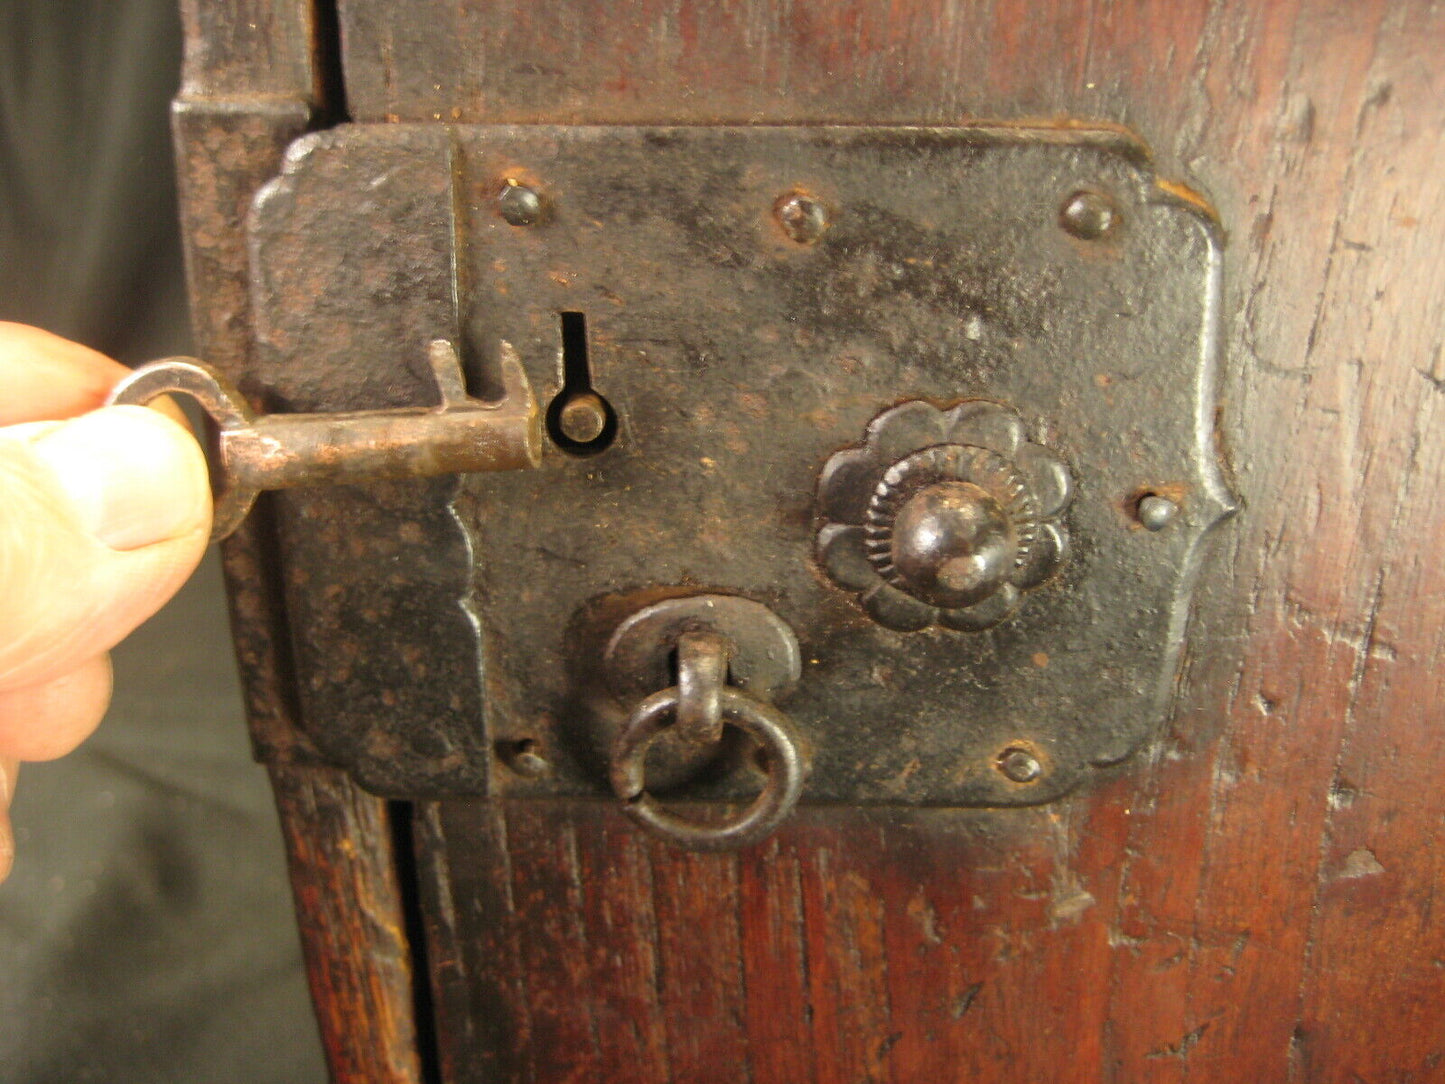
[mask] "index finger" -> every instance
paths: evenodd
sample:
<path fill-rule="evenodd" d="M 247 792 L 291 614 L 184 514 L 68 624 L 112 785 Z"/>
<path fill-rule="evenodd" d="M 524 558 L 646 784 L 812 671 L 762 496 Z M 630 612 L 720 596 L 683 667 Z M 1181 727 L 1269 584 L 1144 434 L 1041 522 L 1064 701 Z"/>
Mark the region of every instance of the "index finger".
<path fill-rule="evenodd" d="M 94 350 L 35 327 L 0 320 L 0 426 L 34 421 L 70 418 L 100 407 L 115 383 L 129 372 L 125 366 Z"/>

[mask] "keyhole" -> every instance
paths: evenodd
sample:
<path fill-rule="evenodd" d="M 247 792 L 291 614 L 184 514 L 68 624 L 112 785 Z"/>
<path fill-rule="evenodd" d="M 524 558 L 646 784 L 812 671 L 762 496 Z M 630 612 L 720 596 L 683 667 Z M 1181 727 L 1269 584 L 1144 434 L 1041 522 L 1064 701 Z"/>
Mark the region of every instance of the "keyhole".
<path fill-rule="evenodd" d="M 548 407 L 546 419 L 549 435 L 556 445 L 569 454 L 584 456 L 596 454 L 610 446 L 617 433 L 617 416 L 611 405 L 593 388 L 588 349 L 585 315 L 580 312 L 561 312 L 560 316 L 562 337 L 562 388 Z"/>

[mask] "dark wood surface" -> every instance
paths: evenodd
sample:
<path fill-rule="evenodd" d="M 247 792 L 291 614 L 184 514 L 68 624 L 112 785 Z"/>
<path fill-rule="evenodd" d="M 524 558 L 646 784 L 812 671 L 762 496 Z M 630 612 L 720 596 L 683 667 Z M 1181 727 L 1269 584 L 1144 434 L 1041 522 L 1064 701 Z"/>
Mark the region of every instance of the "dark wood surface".
<path fill-rule="evenodd" d="M 281 819 L 308 979 L 329 1073 L 338 1084 L 369 1082 L 409 1084 L 422 1081 L 421 1059 L 414 1017 L 412 947 L 406 929 L 389 806 L 364 792 L 336 769 L 274 761 L 268 767 Z"/>
<path fill-rule="evenodd" d="M 805 811 L 773 841 L 746 856 L 682 856 L 638 838 L 616 812 L 592 806 L 448 804 L 430 812 L 432 922 L 444 1058 L 454 1080 L 901 1081 L 1425 1081 L 1445 1079 L 1445 927 L 1432 910 L 1445 856 L 1435 841 L 1445 815 L 1439 673 L 1445 581 L 1434 553 L 1441 535 L 1445 316 L 1445 65 L 1445 7 L 1421 0 L 1316 3 L 1221 0 L 762 3 L 343 1 L 349 107 L 357 119 L 504 121 L 953 121 L 969 117 L 1077 116 L 1126 123 L 1154 146 L 1160 171 L 1209 193 L 1229 231 L 1222 437 L 1247 509 L 1216 538 L 1172 725 L 1126 779 L 1048 809 L 1001 814 Z"/>
<path fill-rule="evenodd" d="M 330 1076 L 336 1082 L 416 1084 L 422 1072 L 414 1021 L 414 981 L 388 806 L 318 760 L 297 721 L 294 681 L 274 552 L 263 510 L 223 546 L 232 622 L 252 737 L 259 757 L 267 762 L 281 818 L 308 976 Z M 174 120 L 188 280 L 197 352 L 247 389 L 253 346 L 244 223 L 254 191 L 277 172 L 284 147 L 327 114 L 311 0 L 182 0 L 187 55 Z"/>

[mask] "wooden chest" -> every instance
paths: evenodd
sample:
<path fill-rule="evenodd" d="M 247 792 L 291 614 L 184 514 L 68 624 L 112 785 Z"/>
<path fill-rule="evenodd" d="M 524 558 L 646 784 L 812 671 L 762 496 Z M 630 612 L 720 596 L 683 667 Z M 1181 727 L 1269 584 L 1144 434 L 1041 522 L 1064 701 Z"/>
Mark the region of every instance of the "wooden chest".
<path fill-rule="evenodd" d="M 367 369 L 366 345 L 395 330 L 362 306 L 348 316 L 358 360 L 309 371 L 303 342 L 349 265 L 292 261 L 284 289 L 251 266 L 267 256 L 250 208 L 298 138 L 363 141 L 419 131 L 397 170 L 434 145 L 442 165 L 408 180 L 374 245 L 415 248 L 385 285 L 356 270 L 357 290 L 414 291 L 430 306 L 454 303 L 423 275 L 425 238 L 404 220 L 457 161 L 514 154 L 505 182 L 555 192 L 568 141 L 538 126 L 814 130 L 826 126 L 955 130 L 984 121 L 1036 132 L 1123 131 L 1131 159 L 1216 215 L 1223 262 L 1208 431 L 1237 514 L 1203 543 L 1180 654 L 1170 660 L 1165 711 L 1109 769 L 1039 803 L 809 800 L 762 843 L 716 854 L 678 849 L 638 831 L 618 803 L 573 790 L 539 796 L 549 751 L 484 734 L 400 748 L 354 731 L 374 767 L 366 790 L 345 770 L 325 682 L 343 680 L 419 728 L 432 703 L 466 714 L 465 689 L 505 704 L 511 669 L 427 659 L 461 611 L 526 593 L 459 587 L 436 545 L 355 550 L 374 509 L 405 518 L 407 486 L 312 504 L 264 501 L 224 550 L 251 724 L 283 814 L 303 940 L 332 1077 L 338 1081 L 1445 1081 L 1445 926 L 1432 910 L 1444 865 L 1440 683 L 1445 584 L 1437 554 L 1445 518 L 1445 184 L 1445 9 L 1429 0 L 839 1 L 815 2 L 348 0 L 185 0 L 188 62 L 175 117 L 198 348 L 263 409 L 369 405 L 331 395 L 352 380 L 384 406 L 407 393 L 403 376 Z M 377 658 L 336 658 L 346 641 L 312 576 L 328 549 L 372 575 L 405 579 L 417 613 L 379 607 L 368 619 L 422 645 L 395 682 Z M 631 301 L 623 284 L 582 293 L 539 257 L 536 284 L 549 311 L 615 313 Z M 468 758 L 497 756 L 520 780 L 483 795 L 460 784 Z M 642 393 L 618 403 L 620 447 L 645 445 Z M 378 777 L 451 758 L 462 768 L 412 789 Z M 346 205 L 313 204 L 314 230 L 354 214 L 368 196 L 354 184 Z M 915 394 L 900 384 L 896 396 L 824 404 L 863 419 Z M 699 321 L 735 319 L 716 296 L 695 298 Z M 1132 394 L 1106 363 L 1091 396 Z M 514 515 L 542 516 L 542 489 Z"/>

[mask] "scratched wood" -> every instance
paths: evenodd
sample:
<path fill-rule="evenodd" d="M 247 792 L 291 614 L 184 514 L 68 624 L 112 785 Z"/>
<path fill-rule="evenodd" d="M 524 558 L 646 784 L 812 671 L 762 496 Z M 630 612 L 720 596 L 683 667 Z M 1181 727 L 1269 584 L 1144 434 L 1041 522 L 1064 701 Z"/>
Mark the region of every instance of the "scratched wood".
<path fill-rule="evenodd" d="M 414 1015 L 412 945 L 406 934 L 401 889 L 386 803 L 363 792 L 342 773 L 319 763 L 299 726 L 277 568 L 263 516 L 256 516 L 223 546 L 232 622 L 250 727 L 258 756 L 267 761 L 281 819 L 303 950 L 329 1076 L 338 1084 L 417 1084 L 423 1071 Z M 173 120 L 190 300 L 197 352 L 246 388 L 253 343 L 244 223 L 254 191 L 276 174 L 285 147 L 328 109 L 320 96 L 327 90 L 311 0 L 181 0 L 186 62 Z"/>
<path fill-rule="evenodd" d="M 337 769 L 275 762 L 268 766 L 281 820 L 308 979 L 329 1076 L 337 1084 L 419 1084 L 423 1080 L 412 992 L 412 946 L 406 934 L 386 804 L 361 791 Z"/>
<path fill-rule="evenodd" d="M 1221 439 L 1248 507 L 1216 538 L 1171 725 L 1126 778 L 1048 809 L 1000 814 L 805 811 L 773 840 L 744 856 L 683 857 L 633 835 L 618 814 L 595 807 L 443 804 L 430 839 L 434 939 L 453 947 L 441 1017 L 492 1014 L 481 1049 L 450 1052 L 451 1080 L 992 1081 L 1425 1081 L 1445 1079 L 1445 929 L 1432 904 L 1445 869 L 1441 662 L 1445 575 L 1434 556 L 1445 517 L 1445 304 L 1445 64 L 1445 7 L 1427 0 L 1059 0 L 745 2 L 530 0 L 341 0 L 348 105 L 358 120 L 951 122 L 969 117 L 1078 116 L 1126 123 L 1152 144 L 1160 171 L 1209 193 L 1229 230 Z"/>

